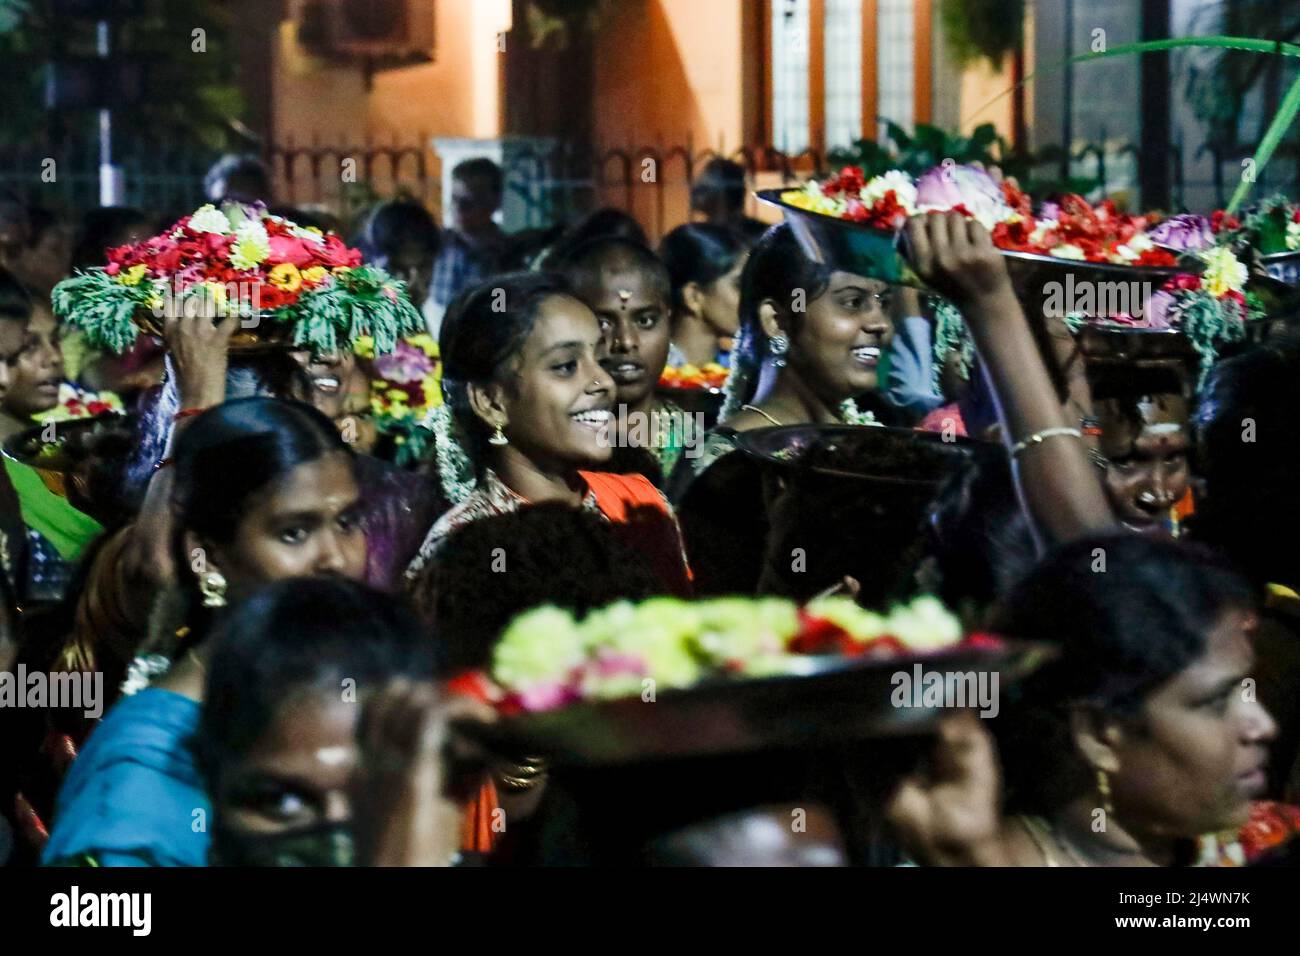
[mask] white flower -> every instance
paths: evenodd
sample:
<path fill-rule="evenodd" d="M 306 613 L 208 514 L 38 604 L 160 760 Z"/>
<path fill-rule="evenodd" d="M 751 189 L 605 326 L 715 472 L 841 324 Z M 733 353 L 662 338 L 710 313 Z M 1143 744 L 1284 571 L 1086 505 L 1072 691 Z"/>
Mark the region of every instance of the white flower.
<path fill-rule="evenodd" d="M 324 236 L 318 231 L 310 228 L 293 225 L 290 230 L 291 234 L 296 237 L 313 243 L 319 245 L 323 245 L 325 241 Z"/>
<path fill-rule="evenodd" d="M 1047 233 L 1056 227 L 1057 223 L 1052 220 L 1036 220 L 1037 224 L 1031 233 L 1028 241 L 1035 246 L 1041 246 L 1045 240 Z"/>
<path fill-rule="evenodd" d="M 246 220 L 235 230 L 236 241 L 231 251 L 231 264 L 237 269 L 250 269 L 255 267 L 270 255 L 269 238 L 265 228 L 260 220 Z"/>
<path fill-rule="evenodd" d="M 906 173 L 896 170 L 891 170 L 870 180 L 861 191 L 862 200 L 869 208 L 884 197 L 887 192 L 894 191 L 896 200 L 909 217 L 916 212 L 917 189 L 911 177 Z"/>
<path fill-rule="evenodd" d="M 1051 249 L 1049 254 L 1056 258 L 1076 260 L 1082 261 L 1086 260 L 1086 255 L 1081 248 L 1072 244 L 1061 244 Z"/>
<path fill-rule="evenodd" d="M 155 653 L 134 658 L 128 666 L 127 674 L 121 686 L 121 693 L 125 696 L 131 696 L 148 687 L 154 678 L 165 673 L 171 666 L 170 658 Z"/>
<path fill-rule="evenodd" d="M 1287 224 L 1285 239 L 1285 243 L 1288 250 L 1293 251 L 1300 248 L 1300 222 L 1296 222 L 1292 221 Z"/>
<path fill-rule="evenodd" d="M 907 605 L 894 608 L 887 618 L 886 631 L 894 636 L 906 647 L 913 650 L 934 650 L 960 643 L 963 633 L 960 621 L 946 609 L 937 598 L 930 596 L 920 596 Z"/>
<path fill-rule="evenodd" d="M 223 235 L 229 234 L 231 228 L 229 220 L 225 214 L 218 210 L 211 203 L 203 206 L 193 214 L 188 227 L 195 232 Z"/>

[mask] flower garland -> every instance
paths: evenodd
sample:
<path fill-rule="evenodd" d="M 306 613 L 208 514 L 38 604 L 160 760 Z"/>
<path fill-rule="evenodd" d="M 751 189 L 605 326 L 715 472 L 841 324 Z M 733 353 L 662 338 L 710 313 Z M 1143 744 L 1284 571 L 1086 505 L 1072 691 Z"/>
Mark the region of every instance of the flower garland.
<path fill-rule="evenodd" d="M 461 430 L 450 405 L 445 403 L 432 408 L 427 414 L 422 426 L 433 432 L 434 440 L 435 460 L 442 489 L 449 503 L 454 506 L 469 498 L 477 484 L 477 477 L 474 466 L 460 439 Z"/>
<path fill-rule="evenodd" d="M 392 353 L 376 356 L 372 337 L 362 336 L 354 347 L 358 356 L 369 361 L 375 376 L 371 381 L 370 408 L 377 430 L 392 439 L 396 447 L 395 464 L 405 468 L 425 458 L 435 436 L 427 423 L 430 413 L 442 404 L 441 381 L 441 365 L 437 343 L 427 333 L 400 340 Z"/>
<path fill-rule="evenodd" d="M 273 322 L 291 325 L 291 344 L 325 354 L 354 344 L 364 335 L 372 336 L 377 352 L 391 352 L 400 337 L 423 329 L 422 317 L 406 298 L 405 285 L 379 269 L 363 265 L 360 251 L 348 248 L 337 235 L 302 226 L 268 213 L 264 205 L 227 202 L 219 208 L 207 204 L 163 233 L 138 244 L 108 249 L 108 264 L 61 281 L 52 292 L 54 312 L 85 332 L 90 343 L 120 353 L 132 347 L 138 334 L 136 319 L 147 311 L 159 319 L 168 314 L 183 314 L 194 306 L 224 316 L 252 317 L 267 314 Z"/>
<path fill-rule="evenodd" d="M 577 619 L 568 612 L 552 607 L 537 608 L 514 619 L 494 648 L 490 670 L 491 698 L 503 712 L 542 712 L 585 701 L 611 700 L 641 694 L 644 681 L 652 680 L 659 689 L 682 689 L 710 679 L 751 678 L 793 673 L 805 655 L 826 655 L 850 658 L 935 653 L 964 643 L 961 623 L 935 597 L 923 596 L 883 614 L 867 611 L 845 597 L 820 598 L 803 607 L 781 598 L 722 598 L 692 602 L 660 597 L 637 604 L 620 602 Z M 969 643 L 991 646 L 997 640 L 975 634 Z"/>

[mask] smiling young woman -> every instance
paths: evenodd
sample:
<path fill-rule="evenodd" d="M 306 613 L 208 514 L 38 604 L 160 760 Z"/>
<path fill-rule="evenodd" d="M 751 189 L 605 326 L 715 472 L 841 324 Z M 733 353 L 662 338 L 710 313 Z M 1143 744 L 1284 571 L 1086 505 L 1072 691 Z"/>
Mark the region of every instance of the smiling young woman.
<path fill-rule="evenodd" d="M 615 383 L 601 363 L 602 331 L 595 314 L 574 295 L 560 276 L 523 273 L 499 277 L 466 292 L 449 313 L 442 329 L 440 347 L 444 363 L 443 387 L 447 410 L 439 427 L 438 471 L 450 498 L 459 503 L 434 524 L 406 574 L 417 606 L 430 612 L 436 581 L 436 557 L 448 535 L 468 522 L 549 501 L 596 511 L 611 522 L 637 526 L 638 539 L 654 567 L 675 592 L 688 590 L 688 576 L 675 519 L 664 497 L 642 475 L 616 475 L 600 470 L 611 459 L 617 439 L 614 423 Z"/>

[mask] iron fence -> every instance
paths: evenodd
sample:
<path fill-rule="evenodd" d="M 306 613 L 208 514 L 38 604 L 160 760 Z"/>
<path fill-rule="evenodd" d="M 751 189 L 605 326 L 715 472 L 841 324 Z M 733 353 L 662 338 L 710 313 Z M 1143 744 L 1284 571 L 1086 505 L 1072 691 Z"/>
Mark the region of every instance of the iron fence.
<path fill-rule="evenodd" d="M 739 148 L 730 152 L 679 145 L 603 148 L 560 141 L 508 140 L 503 163 L 513 230 L 543 228 L 570 220 L 598 206 L 614 206 L 635 215 L 654 236 L 689 218 L 689 190 L 702 167 L 717 156 L 742 165 L 754 183 L 768 187 L 789 183 L 823 168 L 825 157 L 812 149 L 790 155 L 769 146 Z M 410 195 L 440 213 L 443 165 L 427 136 L 389 136 L 346 144 L 285 142 L 265 149 L 262 155 L 272 173 L 278 204 L 326 211 L 347 223 L 372 202 L 398 194 Z M 99 205 L 98 146 L 93 142 L 74 142 L 58 150 L 37 143 L 0 147 L 0 186 L 18 192 L 28 201 L 74 214 Z M 116 144 L 115 161 L 124 171 L 125 203 L 165 217 L 181 215 L 204 202 L 203 177 L 220 153 L 198 147 L 140 140 Z M 1218 145 L 1206 148 L 1210 155 L 1208 173 L 1202 164 L 1196 178 L 1187 177 L 1183 149 L 1175 147 L 1170 158 L 1174 204 L 1200 209 L 1225 203 L 1238 179 L 1246 152 Z M 1089 143 L 1073 153 L 1075 172 L 1097 178 L 1104 193 L 1124 180 L 1124 168 L 1136 161 L 1133 146 L 1107 148 Z M 1256 194 L 1280 188 L 1300 189 L 1294 156 L 1279 156 L 1277 165 L 1256 186 Z"/>

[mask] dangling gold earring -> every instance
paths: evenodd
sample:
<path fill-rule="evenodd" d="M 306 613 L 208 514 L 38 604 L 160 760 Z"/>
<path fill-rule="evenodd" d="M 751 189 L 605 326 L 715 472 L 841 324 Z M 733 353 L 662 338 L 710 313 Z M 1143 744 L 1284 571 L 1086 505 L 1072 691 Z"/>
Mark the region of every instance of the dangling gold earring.
<path fill-rule="evenodd" d="M 503 425 L 497 422 L 493 435 L 489 438 L 489 443 L 494 446 L 504 446 L 509 443 L 503 431 Z"/>
<path fill-rule="evenodd" d="M 1097 784 L 1103 810 L 1108 816 L 1113 814 L 1113 806 L 1111 800 L 1111 792 L 1108 775 L 1104 770 L 1097 769 Z"/>
<path fill-rule="evenodd" d="M 199 589 L 203 599 L 203 606 L 207 608 L 218 608 L 226 606 L 227 581 L 220 572 L 214 570 L 203 573 L 199 578 Z"/>

